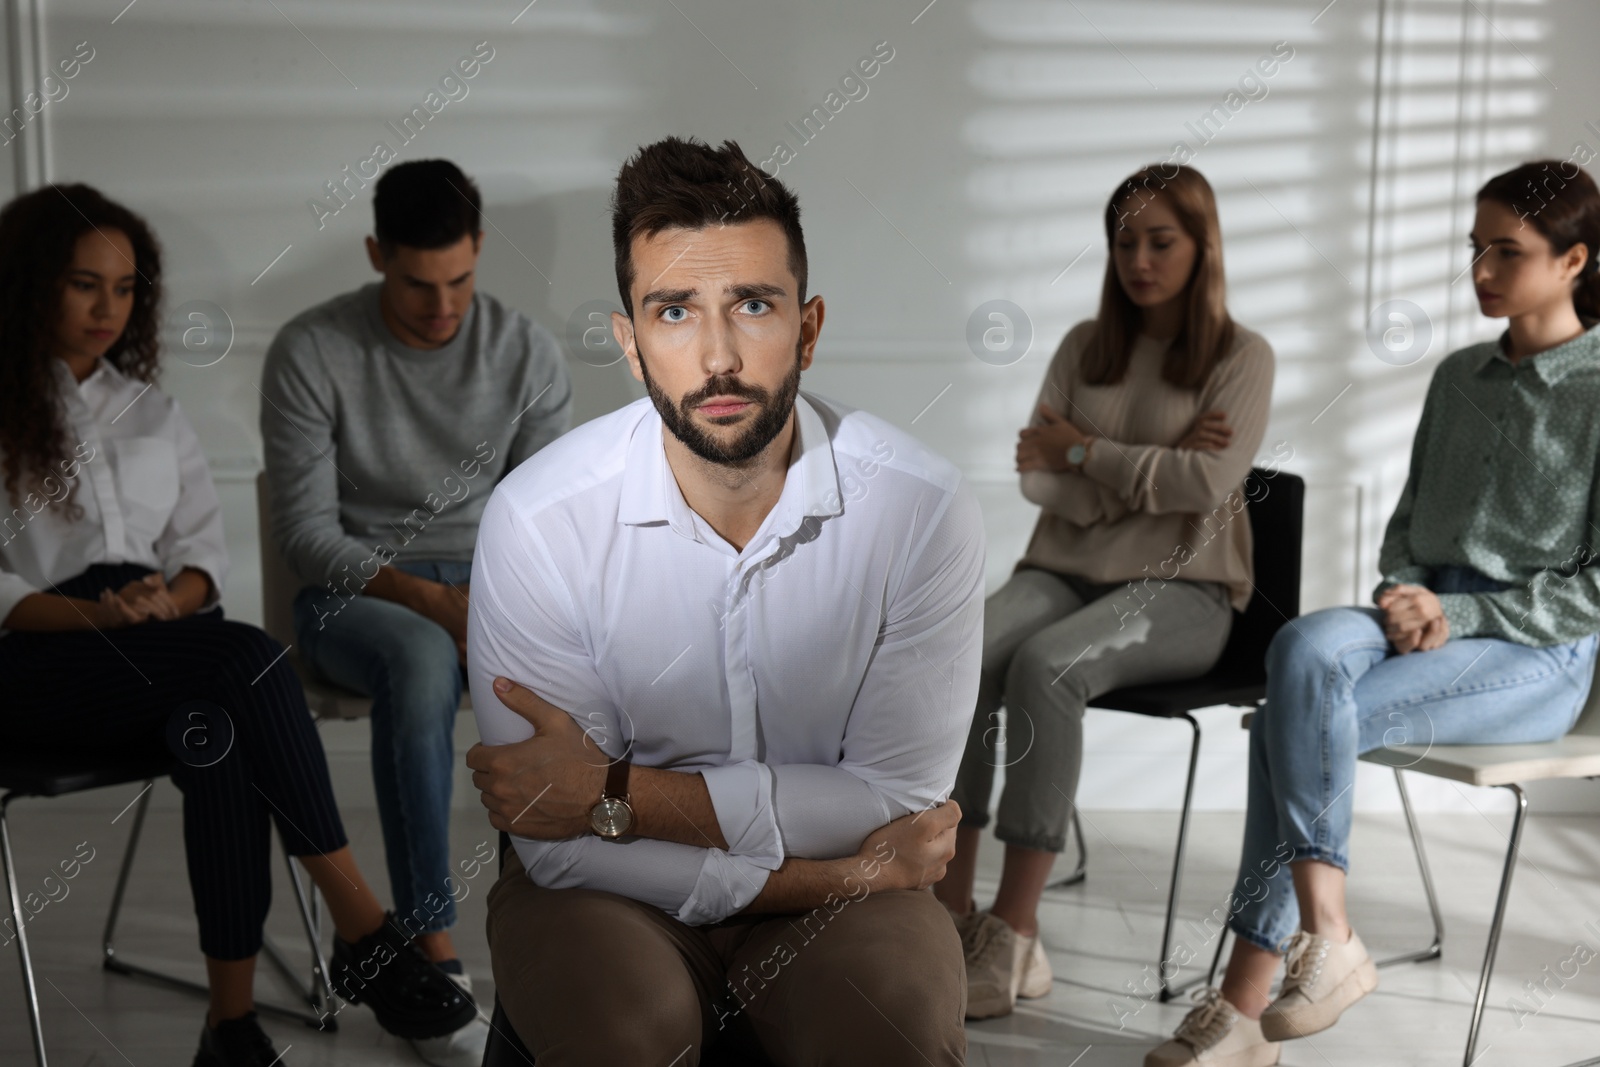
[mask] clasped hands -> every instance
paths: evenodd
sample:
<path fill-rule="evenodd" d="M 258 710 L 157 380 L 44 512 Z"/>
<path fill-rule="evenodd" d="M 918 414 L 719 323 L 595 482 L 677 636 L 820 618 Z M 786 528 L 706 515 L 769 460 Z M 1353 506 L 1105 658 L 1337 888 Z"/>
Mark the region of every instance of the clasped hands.
<path fill-rule="evenodd" d="M 590 730 L 580 726 L 568 713 L 527 688 L 503 678 L 495 678 L 494 689 L 502 703 L 534 726 L 534 737 L 494 747 L 477 742 L 465 756 L 493 828 L 536 840 L 563 840 L 589 833 L 589 811 L 601 797 L 611 760 L 596 744 Z M 954 800 L 895 819 L 866 836 L 852 861 L 873 889 L 924 889 L 942 879 L 955 851 L 955 837 L 962 810 Z M 635 767 L 634 782 L 640 779 L 641 768 Z"/>
<path fill-rule="evenodd" d="M 127 583 L 119 590 L 103 589 L 98 599 L 99 617 L 93 621 L 98 629 L 114 629 L 139 624 L 150 619 L 171 620 L 180 618 L 184 613 L 173 597 L 162 573 L 156 572 Z"/>
<path fill-rule="evenodd" d="M 1431 650 L 1443 646 L 1449 638 L 1449 624 L 1436 594 L 1422 585 L 1396 584 L 1384 590 L 1377 599 L 1377 606 L 1383 611 L 1385 635 L 1399 654 Z"/>

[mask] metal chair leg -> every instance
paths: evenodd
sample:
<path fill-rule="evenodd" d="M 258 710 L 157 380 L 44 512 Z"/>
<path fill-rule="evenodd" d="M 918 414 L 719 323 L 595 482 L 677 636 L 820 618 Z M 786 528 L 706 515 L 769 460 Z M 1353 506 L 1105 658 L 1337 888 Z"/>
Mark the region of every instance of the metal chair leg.
<path fill-rule="evenodd" d="M 1208 988 L 1217 986 L 1216 978 L 1230 931 L 1225 924 L 1219 936 L 1217 949 L 1207 973 L 1206 984 Z"/>
<path fill-rule="evenodd" d="M 127 976 L 141 976 L 206 996 L 210 992 L 205 984 L 162 973 L 128 961 L 116 954 L 114 939 L 117 924 L 152 794 L 153 780 L 146 782 L 135 807 L 127 844 L 119 872 L 103 935 L 102 952 L 102 965 L 105 970 Z"/>
<path fill-rule="evenodd" d="M 1074 798 L 1071 814 L 1070 832 L 1076 842 L 1077 863 L 1074 871 L 1060 880 L 1047 884 L 1046 889 L 1063 888 L 1082 883 L 1086 877 L 1086 845 L 1081 823 Z"/>
<path fill-rule="evenodd" d="M 47 1067 L 46 1053 L 42 1035 L 42 1024 L 31 958 L 25 925 L 26 921 L 18 886 L 7 821 L 7 808 L 13 797 L 10 793 L 0 798 L 0 858 L 3 862 L 9 900 L 9 912 L 15 927 L 24 991 L 26 999 L 37 1067 Z"/>
<path fill-rule="evenodd" d="M 311 982 L 307 988 L 307 1000 L 311 1007 L 326 1019 L 326 1029 L 337 1029 L 337 1020 L 326 1012 L 335 1002 L 326 959 L 322 952 L 320 940 L 321 926 L 316 885 L 311 886 L 309 903 L 304 881 L 285 845 L 284 856 L 295 893 L 297 906 L 308 940 L 312 970 Z"/>
<path fill-rule="evenodd" d="M 1403 811 L 1414 848 L 1425 893 L 1434 927 L 1434 935 L 1432 943 L 1427 949 L 1395 956 L 1377 962 L 1376 966 L 1381 968 L 1396 964 L 1410 962 L 1424 962 L 1441 957 L 1444 925 L 1429 866 L 1427 862 L 1421 833 L 1403 776 L 1403 768 L 1395 767 L 1394 773 Z"/>
<path fill-rule="evenodd" d="M 1180 717 L 1192 727 L 1193 735 L 1183 803 L 1166 913 L 1161 953 L 1158 963 L 1158 976 L 1160 983 L 1159 1000 L 1163 1003 L 1169 1002 L 1200 982 L 1196 979 L 1177 987 L 1170 986 L 1165 974 L 1165 965 L 1170 957 L 1171 945 L 1180 895 L 1187 840 L 1201 739 L 1201 727 L 1191 713 L 1185 713 Z"/>
<path fill-rule="evenodd" d="M 1494 915 L 1491 923 L 1480 980 L 1475 1000 L 1463 1062 L 1465 1067 L 1472 1067 L 1508 901 L 1511 884 L 1519 851 L 1520 839 L 1527 812 L 1527 796 L 1520 786 L 1513 783 L 1501 787 L 1511 791 L 1517 801 Z"/>
<path fill-rule="evenodd" d="M 137 802 L 127 847 L 120 869 L 103 937 L 103 966 L 106 970 L 126 976 L 137 976 L 201 995 L 210 995 L 207 985 L 131 962 L 115 953 L 114 936 L 123 900 L 151 796 L 151 782 L 147 782 L 145 790 Z M 317 1002 L 325 991 L 331 992 L 327 984 L 327 971 L 318 943 L 312 942 L 313 966 L 320 969 L 321 987 L 302 987 L 301 991 L 318 1011 L 314 1013 L 259 1000 L 254 1004 L 256 1011 L 298 1020 L 318 1029 L 336 1029 L 336 1024 Z M 301 983 L 290 974 L 287 963 L 270 943 L 264 941 L 263 948 L 270 960 L 287 974 L 294 985 L 301 988 Z M 310 925 L 300 884 L 296 880 L 296 892 L 301 895 L 302 918 Z"/>
<path fill-rule="evenodd" d="M 114 934 L 121 907 L 151 796 L 154 782 L 148 779 L 136 802 L 127 845 L 119 872 L 103 935 L 103 968 L 119 973 L 122 964 L 115 955 Z"/>

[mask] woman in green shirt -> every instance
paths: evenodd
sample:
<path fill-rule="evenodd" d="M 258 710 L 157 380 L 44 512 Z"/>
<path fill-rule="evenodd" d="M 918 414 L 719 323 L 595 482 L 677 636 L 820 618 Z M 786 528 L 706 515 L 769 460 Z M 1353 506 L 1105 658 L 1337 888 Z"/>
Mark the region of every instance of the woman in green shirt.
<path fill-rule="evenodd" d="M 1474 286 L 1484 315 L 1510 320 L 1499 339 L 1458 350 L 1441 362 L 1431 381 L 1413 447 L 1409 477 L 1385 534 L 1374 608 L 1339 607 L 1313 612 L 1282 627 L 1269 649 L 1267 700 L 1252 722 L 1249 798 L 1243 857 L 1230 907 L 1237 943 L 1220 990 L 1210 990 L 1169 1041 L 1146 1056 L 1146 1067 L 1264 1067 L 1278 1062 L 1278 1041 L 1320 1032 L 1378 984 L 1373 963 L 1345 916 L 1345 884 L 1357 757 L 1386 743 L 1457 744 L 1533 743 L 1554 740 L 1570 729 L 1585 703 L 1592 680 L 1600 622 L 1600 568 L 1592 567 L 1600 522 L 1600 189 L 1573 162 L 1530 162 L 1492 179 L 1479 191 L 1472 238 Z M 1276 1000 L 1266 996 L 1286 948 L 1285 980 Z"/>

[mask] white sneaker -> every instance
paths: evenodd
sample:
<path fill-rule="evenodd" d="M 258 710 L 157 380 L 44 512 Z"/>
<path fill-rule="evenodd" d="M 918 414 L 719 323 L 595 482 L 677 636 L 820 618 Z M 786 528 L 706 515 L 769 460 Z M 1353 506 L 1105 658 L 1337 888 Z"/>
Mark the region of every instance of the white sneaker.
<path fill-rule="evenodd" d="M 1286 959 L 1285 976 L 1279 995 L 1261 1016 L 1262 1032 L 1273 1040 L 1286 1040 L 1318 1033 L 1333 1025 L 1348 1007 L 1378 987 L 1376 967 L 1358 935 L 1351 929 L 1348 942 L 1336 943 L 1324 937 L 1302 930 L 1292 940 Z"/>
<path fill-rule="evenodd" d="M 992 1018 L 1012 1013 L 1018 995 L 1031 998 L 1044 996 L 1052 990 L 1053 978 L 1037 934 L 1030 937 L 1020 936 L 1003 920 L 986 911 L 973 915 L 964 931 L 963 947 L 968 979 L 967 1019 Z"/>
<path fill-rule="evenodd" d="M 1031 940 L 1031 947 L 1027 961 L 1019 980 L 1017 997 L 1027 999 L 1034 999 L 1046 996 L 1053 989 L 1053 973 L 1043 948 L 1041 936 L 1035 935 Z"/>
<path fill-rule="evenodd" d="M 480 1011 L 480 1015 L 452 1033 L 430 1039 L 412 1039 L 411 1044 L 420 1059 L 433 1067 L 480 1067 L 490 1030 Z M 470 999 L 472 994 L 472 982 L 469 974 L 446 974 Z"/>
<path fill-rule="evenodd" d="M 1240 1014 L 1215 988 L 1208 988 L 1196 996 L 1197 1006 L 1188 1013 L 1178 1027 L 1174 1037 L 1146 1055 L 1143 1067 L 1272 1067 L 1278 1063 L 1281 1046 L 1266 1039 L 1258 1022 Z"/>

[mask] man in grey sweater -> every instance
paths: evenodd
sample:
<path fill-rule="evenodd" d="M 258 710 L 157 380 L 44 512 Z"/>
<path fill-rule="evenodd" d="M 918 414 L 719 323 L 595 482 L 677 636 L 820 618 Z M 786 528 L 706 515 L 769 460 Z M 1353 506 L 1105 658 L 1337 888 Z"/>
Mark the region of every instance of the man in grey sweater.
<path fill-rule="evenodd" d="M 276 544 L 305 586 L 294 600 L 297 643 L 302 661 L 329 681 L 372 697 L 372 769 L 397 918 L 426 954 L 470 990 L 447 931 L 457 917 L 448 838 L 455 716 L 461 698 L 470 569 L 480 515 L 498 480 L 569 427 L 572 391 L 563 355 L 550 332 L 473 286 L 482 237 L 478 189 L 456 166 L 442 159 L 394 165 L 374 192 L 375 236 L 366 238 L 370 260 L 384 278 L 297 315 L 280 330 L 266 355 L 261 422 Z M 424 1059 L 438 1064 L 473 1063 L 483 1035 L 463 1034 L 416 1044 Z"/>

